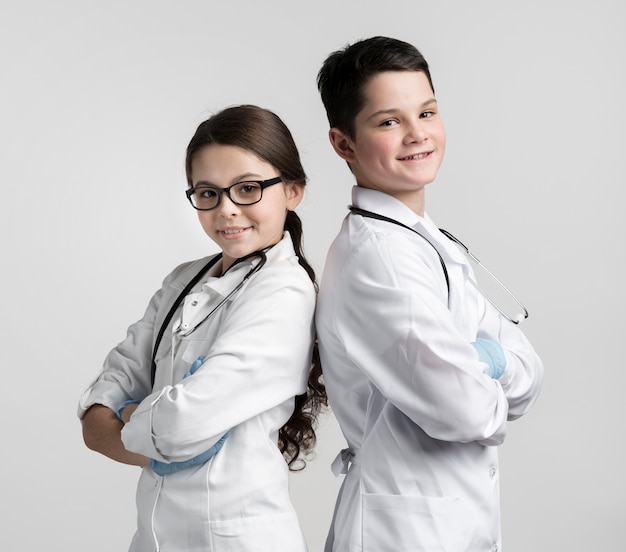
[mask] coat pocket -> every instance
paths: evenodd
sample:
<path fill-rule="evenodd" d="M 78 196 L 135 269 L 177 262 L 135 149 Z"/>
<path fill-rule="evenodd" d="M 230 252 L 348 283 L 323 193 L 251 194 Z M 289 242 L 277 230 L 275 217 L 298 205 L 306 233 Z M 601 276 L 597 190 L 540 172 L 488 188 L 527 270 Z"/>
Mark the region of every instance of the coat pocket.
<path fill-rule="evenodd" d="M 267 551 L 278 552 L 307 552 L 307 547 L 297 518 L 294 514 L 262 516 L 223 521 L 210 521 L 211 540 L 214 550 L 226 550 L 234 552 L 263 552 Z"/>
<path fill-rule="evenodd" d="M 381 552 L 385 551 L 404 552 L 460 552 L 464 550 L 462 544 L 463 520 L 460 514 L 460 499 L 452 497 L 430 497 L 377 494 L 363 494 L 362 528 L 363 534 L 363 552 Z"/>

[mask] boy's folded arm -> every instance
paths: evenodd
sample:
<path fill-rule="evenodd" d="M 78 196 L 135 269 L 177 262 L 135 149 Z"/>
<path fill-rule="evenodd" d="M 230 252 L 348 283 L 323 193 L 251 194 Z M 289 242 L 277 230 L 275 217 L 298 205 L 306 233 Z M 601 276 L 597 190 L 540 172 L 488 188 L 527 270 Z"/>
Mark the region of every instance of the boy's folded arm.
<path fill-rule="evenodd" d="M 505 321 L 502 326 L 499 337 L 499 342 L 502 346 L 506 357 L 506 368 L 499 380 L 502 386 L 509 405 L 509 420 L 517 419 L 527 413 L 538 398 L 543 381 L 544 373 L 544 365 L 536 351 L 518 327 Z"/>
<path fill-rule="evenodd" d="M 350 285 L 346 286 L 335 322 L 353 362 L 363 370 L 368 378 L 384 396 L 432 437 L 443 440 L 464 442 L 475 441 L 498 445 L 504 438 L 508 409 L 508 403 L 500 384 L 488 376 L 476 350 L 457 330 L 445 297 L 441 296 L 440 268 L 423 260 L 419 255 L 401 259 L 391 251 L 383 249 L 380 262 L 372 262 L 374 256 L 371 251 L 352 267 Z M 355 324 L 355 320 L 363 321 L 366 326 Z M 379 243 L 375 255 L 382 249 Z"/>
<path fill-rule="evenodd" d="M 538 398 L 543 381 L 544 373 L 543 362 L 523 332 L 521 327 L 507 320 L 490 304 L 482 296 L 478 298 L 483 302 L 477 339 L 495 340 L 502 348 L 506 361 L 504 370 L 498 379 L 503 389 L 509 405 L 508 419 L 512 420 L 520 417 L 528 411 Z"/>

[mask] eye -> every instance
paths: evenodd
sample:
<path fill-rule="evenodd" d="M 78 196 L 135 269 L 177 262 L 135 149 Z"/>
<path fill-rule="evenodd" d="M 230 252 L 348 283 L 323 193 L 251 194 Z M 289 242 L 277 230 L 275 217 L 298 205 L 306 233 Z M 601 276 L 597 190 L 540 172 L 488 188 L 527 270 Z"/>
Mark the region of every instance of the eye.
<path fill-rule="evenodd" d="M 243 195 L 256 193 L 260 187 L 258 183 L 254 182 L 243 182 L 238 185 L 236 189 L 237 193 Z"/>
<path fill-rule="evenodd" d="M 207 187 L 199 187 L 194 189 L 194 195 L 199 199 L 213 199 L 217 197 L 218 193 L 215 189 Z"/>
<path fill-rule="evenodd" d="M 430 118 L 436 115 L 436 112 L 433 110 L 429 110 L 425 111 L 420 114 L 420 118 Z"/>
<path fill-rule="evenodd" d="M 379 126 L 384 127 L 392 127 L 398 124 L 398 121 L 394 119 L 389 119 L 381 122 Z"/>

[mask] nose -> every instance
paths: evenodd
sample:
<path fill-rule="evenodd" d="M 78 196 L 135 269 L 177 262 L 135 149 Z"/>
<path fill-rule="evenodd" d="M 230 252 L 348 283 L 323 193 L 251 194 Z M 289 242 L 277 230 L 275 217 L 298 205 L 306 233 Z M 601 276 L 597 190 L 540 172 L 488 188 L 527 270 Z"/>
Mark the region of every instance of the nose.
<path fill-rule="evenodd" d="M 420 119 L 415 119 L 417 120 L 408 121 L 405 126 L 406 130 L 405 137 L 405 143 L 420 143 L 427 140 L 428 136 L 424 124 Z"/>
<path fill-rule="evenodd" d="M 219 204 L 216 209 L 219 215 L 224 217 L 228 217 L 233 216 L 240 213 L 240 207 L 231 200 L 227 192 L 222 192 Z"/>

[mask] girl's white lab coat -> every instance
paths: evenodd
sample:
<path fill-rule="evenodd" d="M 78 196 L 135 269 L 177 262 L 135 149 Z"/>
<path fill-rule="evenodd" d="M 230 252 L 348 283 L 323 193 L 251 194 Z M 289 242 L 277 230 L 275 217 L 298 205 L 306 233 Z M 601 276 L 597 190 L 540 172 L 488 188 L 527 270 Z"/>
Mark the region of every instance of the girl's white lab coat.
<path fill-rule="evenodd" d="M 419 230 L 435 245 L 445 261 L 450 280 L 449 305 L 445 277 L 437 254 L 425 240 L 398 225 L 353 215 L 348 216 L 329 253 L 318 299 L 317 328 L 329 401 L 349 446 L 334 465 L 347 474 L 338 498 L 326 550 L 338 552 L 428 551 L 473 552 L 501 550 L 498 479 L 499 469 L 496 446 L 504 440 L 507 421 L 525 414 L 538 395 L 543 373 L 542 363 L 518 327 L 502 318 L 467 281 L 471 271 L 463 253 L 426 218 L 419 217 L 394 198 L 377 191 L 355 188 L 352 201 L 356 206 L 391 217 Z M 491 380 L 470 343 L 478 337 L 499 340 L 507 358 L 506 370 L 499 380 Z"/>
<path fill-rule="evenodd" d="M 158 349 L 155 385 L 150 389 L 150 360 L 155 337 L 173 301 L 208 259 L 203 259 L 177 267 L 164 281 L 162 289 L 154 295 L 143 318 L 129 328 L 127 338 L 108 355 L 102 372 L 80 400 L 79 417 L 93 404 L 102 404 L 114 410 L 126 399 L 145 398 L 121 433 L 126 449 L 165 462 L 188 460 L 210 448 L 228 429 L 232 430 L 222 449 L 208 463 L 161 477 L 147 468 L 142 470 L 137 493 L 138 527 L 130 548 L 132 552 L 284 551 L 295 552 L 307 550 L 288 492 L 288 468 L 277 446 L 277 433 L 293 412 L 295 396 L 305 392 L 312 352 L 315 293 L 311 280 L 298 263 L 288 234 L 267 253 L 267 262 L 234 297 L 186 339 L 172 338 L 172 327 L 193 325 L 233 289 L 250 269 L 251 263 L 241 263 L 219 278 L 211 277 L 193 291 L 174 317 Z M 200 354 L 208 358 L 194 376 L 182 378 Z"/>

